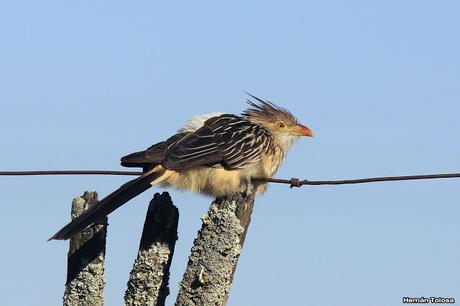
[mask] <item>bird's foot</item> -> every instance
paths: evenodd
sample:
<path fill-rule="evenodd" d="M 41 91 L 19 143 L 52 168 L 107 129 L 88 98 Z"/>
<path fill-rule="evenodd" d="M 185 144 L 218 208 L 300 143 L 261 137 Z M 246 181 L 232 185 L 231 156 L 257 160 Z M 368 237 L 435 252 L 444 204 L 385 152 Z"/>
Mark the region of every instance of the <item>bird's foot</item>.
<path fill-rule="evenodd" d="M 246 180 L 246 184 L 245 193 L 247 195 L 252 193 L 254 188 L 254 186 L 251 180 L 249 179 L 250 180 Z"/>

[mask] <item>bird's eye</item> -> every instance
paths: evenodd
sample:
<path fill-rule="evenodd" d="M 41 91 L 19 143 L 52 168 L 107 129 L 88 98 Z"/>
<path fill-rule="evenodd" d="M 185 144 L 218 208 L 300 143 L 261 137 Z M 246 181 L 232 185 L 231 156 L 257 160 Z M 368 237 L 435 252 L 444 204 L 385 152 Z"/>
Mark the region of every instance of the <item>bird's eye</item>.
<path fill-rule="evenodd" d="M 279 128 L 284 128 L 285 126 L 286 125 L 282 122 L 279 122 L 278 125 Z"/>

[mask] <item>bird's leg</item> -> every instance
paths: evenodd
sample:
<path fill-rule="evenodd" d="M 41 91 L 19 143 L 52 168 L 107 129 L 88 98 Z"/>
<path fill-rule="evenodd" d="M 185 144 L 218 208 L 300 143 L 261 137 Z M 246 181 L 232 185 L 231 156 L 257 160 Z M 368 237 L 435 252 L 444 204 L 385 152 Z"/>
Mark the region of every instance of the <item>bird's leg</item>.
<path fill-rule="evenodd" d="M 243 190 L 241 190 L 244 195 L 248 195 L 252 193 L 253 193 L 254 188 L 255 188 L 251 180 L 252 179 L 244 179 L 246 180 L 242 180 L 241 185 L 242 186 L 241 189 Z"/>

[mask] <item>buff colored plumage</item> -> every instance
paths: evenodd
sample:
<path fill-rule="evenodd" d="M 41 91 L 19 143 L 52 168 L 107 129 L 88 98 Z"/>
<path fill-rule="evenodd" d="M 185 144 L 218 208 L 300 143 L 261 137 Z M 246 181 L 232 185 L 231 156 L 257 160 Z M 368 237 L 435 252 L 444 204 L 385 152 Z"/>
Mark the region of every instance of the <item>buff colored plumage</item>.
<path fill-rule="evenodd" d="M 311 130 L 304 126 L 288 111 L 269 102 L 250 95 L 252 99 L 248 101 L 250 107 L 239 116 L 228 114 L 216 113 L 194 117 L 181 128 L 177 133 L 166 140 L 153 145 L 146 150 L 130 154 L 121 159 L 121 165 L 128 167 L 142 167 L 145 171 L 140 177 L 127 183 L 100 201 L 100 203 L 69 223 L 49 239 L 67 239 L 102 217 L 107 215 L 131 199 L 154 185 L 159 184 L 163 187 L 171 187 L 214 196 L 220 196 L 236 192 L 243 181 L 250 182 L 252 177 L 271 178 L 277 171 L 292 144 L 301 136 L 313 136 Z M 262 184 L 256 187 L 259 193 L 265 191 L 266 185 Z"/>

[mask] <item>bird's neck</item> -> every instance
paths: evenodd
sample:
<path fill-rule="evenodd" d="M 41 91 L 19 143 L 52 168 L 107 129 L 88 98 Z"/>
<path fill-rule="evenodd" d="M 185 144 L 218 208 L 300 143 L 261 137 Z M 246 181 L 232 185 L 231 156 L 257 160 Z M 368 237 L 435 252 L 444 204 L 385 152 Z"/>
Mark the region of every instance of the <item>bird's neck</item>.
<path fill-rule="evenodd" d="M 275 136 L 277 137 L 273 137 L 273 143 L 277 146 L 279 147 L 280 151 L 282 151 L 283 157 L 285 156 L 294 143 L 298 138 L 297 136 L 294 136 L 290 134 L 283 134 L 279 135 Z"/>
<path fill-rule="evenodd" d="M 286 156 L 288 151 L 291 147 L 297 138 L 292 136 L 287 135 L 286 137 L 272 137 L 272 144 L 270 150 L 268 154 L 270 160 L 266 169 L 267 174 L 271 177 L 275 174 Z"/>
<path fill-rule="evenodd" d="M 263 159 L 263 165 L 265 174 L 269 177 L 273 177 L 274 173 L 275 174 L 282 163 L 285 157 L 286 153 L 282 147 L 274 141 L 273 140 L 271 144 L 267 153 Z"/>

